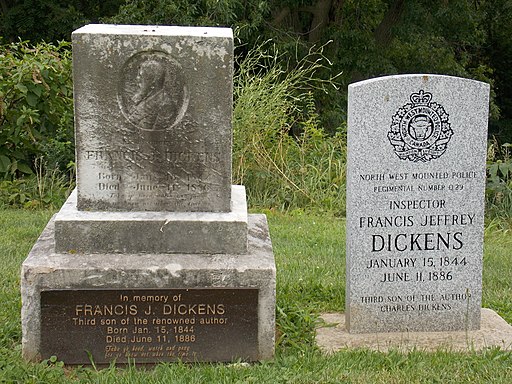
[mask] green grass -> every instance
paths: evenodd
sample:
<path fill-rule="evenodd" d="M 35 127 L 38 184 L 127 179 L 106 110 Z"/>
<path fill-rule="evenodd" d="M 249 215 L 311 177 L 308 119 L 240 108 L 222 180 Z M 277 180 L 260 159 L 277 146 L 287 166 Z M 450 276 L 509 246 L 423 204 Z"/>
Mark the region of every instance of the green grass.
<path fill-rule="evenodd" d="M 381 353 L 362 350 L 346 350 L 327 357 L 314 347 L 313 333 L 318 311 L 343 311 L 344 301 L 344 220 L 330 216 L 316 216 L 297 212 L 286 214 L 267 212 L 278 271 L 277 304 L 277 320 L 280 332 L 274 361 L 252 364 L 161 364 L 151 369 L 135 367 L 117 368 L 112 366 L 106 369 L 64 367 L 59 362 L 27 363 L 21 359 L 21 339 L 19 277 L 20 265 L 53 212 L 46 211 L 2 210 L 0 214 L 0 244 L 3 276 L 0 285 L 0 382 L 11 383 L 280 383 L 512 383 L 512 353 L 493 349 L 480 353 L 453 353 L 442 351 L 431 353 L 416 351 L 406 355 L 397 352 Z M 494 309 L 508 321 L 512 323 L 512 262 L 510 255 L 512 248 L 512 235 L 490 224 L 486 230 L 485 243 L 483 300 L 485 306 Z"/>
<path fill-rule="evenodd" d="M 484 251 L 483 286 L 482 301 L 483 299 L 483 306 L 496 310 L 508 323 L 512 324 L 512 229 L 504 231 L 502 230 L 495 230 L 492 226 L 488 226 L 485 234 Z"/>

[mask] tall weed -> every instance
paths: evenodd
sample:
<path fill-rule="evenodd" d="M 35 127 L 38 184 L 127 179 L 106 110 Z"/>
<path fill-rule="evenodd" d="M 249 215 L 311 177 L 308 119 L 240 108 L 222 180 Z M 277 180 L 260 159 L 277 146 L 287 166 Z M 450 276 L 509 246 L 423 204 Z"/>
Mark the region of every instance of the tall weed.
<path fill-rule="evenodd" d="M 4 208 L 9 207 L 14 208 L 37 209 L 45 208 L 54 209 L 61 207 L 67 197 L 71 192 L 74 186 L 74 182 L 70 182 L 69 177 L 54 169 L 52 172 L 48 173 L 32 175 L 26 175 L 19 178 L 0 180 L 0 208 Z"/>
<path fill-rule="evenodd" d="M 500 145 L 496 140 L 492 140 L 488 148 L 487 175 L 486 195 L 487 211 L 490 218 L 495 218 L 504 219 L 512 228 L 512 144 L 507 143 Z"/>
<path fill-rule="evenodd" d="M 286 67 L 279 52 L 266 43 L 251 51 L 239 64 L 239 69 L 235 76 L 235 100 L 233 126 L 234 134 L 233 157 L 233 178 L 235 183 L 245 184 L 251 205 L 285 210 L 310 208 L 343 213 L 345 204 L 345 129 L 341 126 L 334 136 L 328 136 L 320 126 L 312 90 L 335 85 L 335 79 L 322 80 L 315 75 L 325 69 L 326 60 L 322 54 L 322 47 L 310 53 L 292 68 Z"/>

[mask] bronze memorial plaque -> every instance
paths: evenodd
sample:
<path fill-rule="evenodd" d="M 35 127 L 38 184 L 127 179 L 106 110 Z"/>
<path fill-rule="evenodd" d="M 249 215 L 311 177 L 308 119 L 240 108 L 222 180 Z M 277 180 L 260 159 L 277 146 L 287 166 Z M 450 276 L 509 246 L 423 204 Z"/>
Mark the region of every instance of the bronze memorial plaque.
<path fill-rule="evenodd" d="M 68 364 L 90 364 L 90 355 L 95 365 L 113 362 L 126 363 L 130 360 L 136 363 L 151 363 L 177 361 L 229 361 L 240 359 L 251 361 L 258 359 L 258 289 L 237 289 L 209 288 L 205 289 L 132 289 L 50 290 L 41 292 L 41 343 L 42 359 L 54 356 Z"/>

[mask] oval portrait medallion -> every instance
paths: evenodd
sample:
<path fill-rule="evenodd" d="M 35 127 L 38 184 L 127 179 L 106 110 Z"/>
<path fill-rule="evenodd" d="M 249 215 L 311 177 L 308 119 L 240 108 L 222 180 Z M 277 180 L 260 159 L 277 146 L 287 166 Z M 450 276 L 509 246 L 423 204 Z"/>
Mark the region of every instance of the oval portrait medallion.
<path fill-rule="evenodd" d="M 160 51 L 144 51 L 134 55 L 127 60 L 120 74 L 118 85 L 118 100 L 122 113 L 133 126 L 145 131 L 162 131 L 172 128 L 182 119 L 188 106 L 189 98 L 187 89 L 180 64 L 165 53 Z"/>

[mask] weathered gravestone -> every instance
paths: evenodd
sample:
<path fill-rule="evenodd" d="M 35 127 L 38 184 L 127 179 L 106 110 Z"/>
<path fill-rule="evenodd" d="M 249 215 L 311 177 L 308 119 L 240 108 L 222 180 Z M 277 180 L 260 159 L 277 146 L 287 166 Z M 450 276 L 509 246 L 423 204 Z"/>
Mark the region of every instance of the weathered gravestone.
<path fill-rule="evenodd" d="M 347 327 L 351 333 L 472 330 L 480 328 L 482 273 L 485 172 L 489 85 L 477 81 L 439 75 L 405 75 L 385 77 L 349 85 L 348 126 L 347 221 L 347 268 L 346 317 Z"/>
<path fill-rule="evenodd" d="M 248 215 L 244 187 L 231 185 L 231 135 L 233 44 L 232 30 L 224 28 L 204 28 L 88 25 L 73 33 L 77 178 L 77 189 L 48 225 L 22 266 L 22 296 L 23 356 L 32 361 L 54 356 L 70 364 L 88 364 L 90 356 L 96 364 L 125 363 L 131 358 L 138 363 L 155 363 L 161 361 L 219 361 L 268 359 L 273 356 L 275 319 L 275 265 L 266 220 L 263 215 Z"/>

